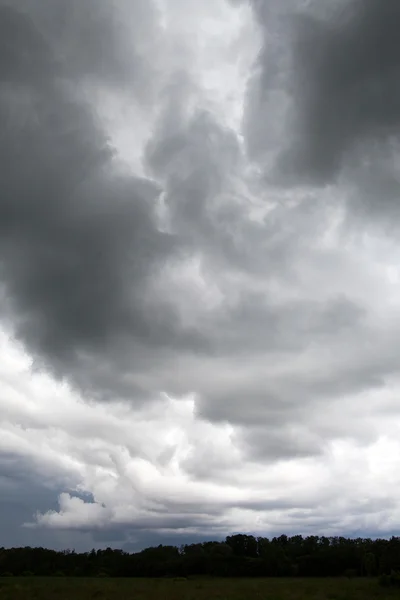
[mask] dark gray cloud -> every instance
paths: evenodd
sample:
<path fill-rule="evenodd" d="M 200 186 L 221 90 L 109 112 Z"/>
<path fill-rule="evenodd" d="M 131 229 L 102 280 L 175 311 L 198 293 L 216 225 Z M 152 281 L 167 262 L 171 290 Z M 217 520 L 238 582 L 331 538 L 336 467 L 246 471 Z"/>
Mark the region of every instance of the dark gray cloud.
<path fill-rule="evenodd" d="M 202 534 L 192 533 L 183 533 L 177 534 L 171 533 L 165 534 L 161 532 L 156 533 L 149 531 L 142 534 L 141 532 L 135 532 L 132 536 L 132 540 L 123 545 L 122 549 L 127 552 L 137 552 L 148 547 L 158 546 L 159 544 L 166 545 L 173 545 L 179 547 L 185 544 L 192 544 L 201 543 L 206 541 L 210 541 L 211 538 L 216 541 L 221 541 L 225 539 L 224 535 L 213 534 L 211 537 L 206 533 Z"/>
<path fill-rule="evenodd" d="M 36 506 L 35 510 L 56 510 L 59 493 L 65 488 L 66 481 L 57 481 L 56 477 L 51 478 L 39 477 L 32 470 L 32 466 L 29 460 L 24 461 L 18 456 L 12 453 L 0 453 L 0 527 L 2 534 L 2 546 L 7 547 L 39 546 L 57 549 L 74 548 L 83 551 L 92 546 L 96 546 L 95 540 L 88 534 L 73 533 L 66 531 L 51 532 L 47 530 L 33 530 L 21 526 L 32 519 L 32 507 Z"/>
<path fill-rule="evenodd" d="M 273 423 L 257 427 L 244 431 L 241 440 L 247 455 L 254 460 L 259 460 L 262 462 L 268 461 L 284 460 L 288 458 L 301 458 L 314 456 L 322 450 L 323 444 L 323 440 L 319 434 L 312 431 L 304 430 L 302 427 L 298 428 L 295 423 L 287 423 L 282 427 L 277 428 Z M 282 503 L 278 503 L 278 509 Z"/>
<path fill-rule="evenodd" d="M 364 143 L 368 145 L 372 137 L 375 142 L 398 134 L 400 122 L 400 88 L 399 81 L 400 59 L 400 45 L 395 24 L 400 16 L 400 6 L 394 2 L 378 3 L 370 0 L 366 2 L 348 2 L 327 24 L 309 17 L 301 19 L 296 28 L 296 40 L 294 46 L 294 70 L 297 90 L 295 95 L 299 119 L 299 142 L 295 142 L 294 151 L 299 170 L 310 174 L 313 179 L 328 180 L 338 172 L 348 152 L 359 146 L 358 150 L 362 153 Z"/>
<path fill-rule="evenodd" d="M 18 336 L 27 344 L 33 354 L 59 375 L 69 375 L 85 357 L 112 352 L 119 340 L 134 339 L 148 347 L 167 345 L 181 335 L 172 309 L 160 300 L 152 311 L 146 298 L 146 286 L 149 276 L 171 257 L 177 247 L 177 240 L 158 229 L 154 210 L 161 189 L 152 182 L 128 174 L 118 163 L 92 109 L 76 98 L 63 63 L 57 63 L 51 49 L 28 16 L 3 5 L 0 22 L 6 31 L 0 42 L 6 47 L 6 58 L 0 73 L 2 84 L 0 99 L 1 145 L 0 214 L 1 275 L 6 291 L 7 306 Z"/>
<path fill-rule="evenodd" d="M 169 366 L 184 353 L 200 353 L 214 356 L 275 351 L 299 352 L 313 341 L 356 325 L 362 310 L 345 299 L 329 298 L 326 304 L 297 300 L 282 303 L 275 299 L 274 286 L 281 278 L 297 277 L 292 262 L 314 227 L 306 210 L 293 210 L 288 228 L 288 212 L 276 208 L 262 222 L 249 219 L 249 202 L 237 184 L 244 172 L 244 158 L 236 135 L 205 110 L 186 110 L 195 86 L 188 75 L 177 76 L 166 90 L 159 120 L 146 152 L 147 167 L 156 181 L 136 177 L 122 169 L 91 106 L 85 104 L 71 86 L 80 81 L 73 62 L 54 50 L 52 37 L 40 33 L 38 27 L 45 28 L 43 6 L 40 2 L 32 12 L 34 19 L 7 6 L 2 8 L 8 23 L 6 43 L 8 60 L 1 75 L 5 83 L 0 101 L 3 128 L 1 159 L 5 167 L 1 180 L 1 275 L 5 286 L 6 306 L 18 337 L 25 342 L 37 363 L 96 395 L 144 398 L 162 388 L 191 392 L 198 381 L 174 382 L 155 373 L 166 360 Z M 178 306 L 179 292 L 169 280 L 161 291 L 152 287 L 162 268 L 186 255 L 200 256 L 206 271 L 228 295 L 223 277 L 263 275 L 263 291 L 254 292 L 246 287 L 243 293 L 184 327 Z M 99 40 L 107 22 L 101 10 L 94 20 L 76 7 L 77 16 L 67 33 L 72 48 L 75 29 L 88 23 Z M 159 229 L 156 213 L 161 192 L 164 199 L 168 232 Z M 122 54 L 111 30 L 106 54 L 120 60 Z M 27 56 L 35 68 L 35 78 L 28 78 Z M 96 72 L 96 64 L 82 62 L 88 73 Z M 209 404 L 216 404 L 217 395 L 210 394 Z"/>
<path fill-rule="evenodd" d="M 27 17 L 41 32 L 46 42 L 50 45 L 55 58 L 60 62 L 68 75 L 76 81 L 91 83 L 101 86 L 115 86 L 119 89 L 134 90 L 137 98 L 148 100 L 152 90 L 152 78 L 154 66 L 144 50 L 147 36 L 158 35 L 158 14 L 152 1 L 145 2 L 140 0 L 133 5 L 123 1 L 113 3 L 89 0 L 84 3 L 74 0 L 67 5 L 60 0 L 33 0 L 28 4 L 23 0 L 2 0 L 3 7 L 16 9 Z M 2 23 L 6 31 L 5 43 L 13 30 L 7 27 L 8 20 L 15 19 L 10 11 L 3 13 Z M 35 54 L 31 58 L 20 44 L 20 51 L 28 61 L 39 60 Z M 28 39 L 32 36 L 24 25 L 20 25 Z M 18 43 L 21 38 L 13 39 L 13 46 Z M 2 59 L 8 62 L 7 54 Z M 35 72 L 31 70 L 31 76 L 35 76 Z"/>
<path fill-rule="evenodd" d="M 255 121 L 249 124 L 254 153 L 268 152 L 268 128 L 274 132 L 274 124 L 268 119 L 276 117 L 276 111 L 266 111 L 280 98 L 287 107 L 284 140 L 278 162 L 278 170 L 283 181 L 294 183 L 304 182 L 322 184 L 333 181 L 355 153 L 359 164 L 370 155 L 370 149 L 398 135 L 400 122 L 400 88 L 399 84 L 400 48 L 396 27 L 400 8 L 396 2 L 384 2 L 348 0 L 344 2 L 311 4 L 305 8 L 301 3 L 294 3 L 284 11 L 273 11 L 269 2 L 256 3 L 255 13 L 262 27 L 264 38 L 264 47 L 259 60 L 260 74 L 253 87 L 253 104 L 256 97 L 264 96 L 261 113 L 249 115 L 249 119 L 261 120 L 262 136 L 257 136 Z"/>

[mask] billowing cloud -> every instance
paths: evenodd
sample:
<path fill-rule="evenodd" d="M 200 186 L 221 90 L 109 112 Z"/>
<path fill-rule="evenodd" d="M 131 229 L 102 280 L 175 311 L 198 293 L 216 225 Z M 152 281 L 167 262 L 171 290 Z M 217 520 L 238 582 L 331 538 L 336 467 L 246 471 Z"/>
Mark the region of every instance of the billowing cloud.
<path fill-rule="evenodd" d="M 135 549 L 155 539 L 217 538 L 233 531 L 346 533 L 358 530 L 395 533 L 398 461 L 399 248 L 395 216 L 397 127 L 396 98 L 397 40 L 393 26 L 397 9 L 372 3 L 230 2 L 224 0 L 153 2 L 73 2 L 67 12 L 62 1 L 7 2 L 0 2 L 0 262 L 1 300 L 0 437 L 0 495 L 10 516 L 7 539 L 25 542 L 37 531 L 50 546 L 120 544 Z M 390 238 L 377 224 L 392 225 Z M 27 500 L 11 509 L 18 494 Z"/>
<path fill-rule="evenodd" d="M 310 17 L 300 20 L 297 26 L 294 48 L 295 57 L 294 61 L 295 75 L 298 92 L 299 132 L 299 144 L 295 154 L 299 167 L 316 179 L 326 180 L 337 174 L 351 151 L 357 151 L 362 155 L 365 148 L 368 156 L 368 147 L 397 136 L 400 122 L 398 73 L 400 66 L 400 47 L 394 24 L 399 16 L 399 7 L 394 3 L 379 3 L 369 1 L 348 3 L 344 7 L 339 5 L 335 14 L 324 22 Z"/>
<path fill-rule="evenodd" d="M 1 265 L 6 305 L 17 334 L 29 346 L 36 359 L 61 376 L 71 376 L 83 385 L 91 386 L 91 378 L 84 382 L 82 372 L 99 366 L 104 349 L 109 348 L 111 361 L 114 348 L 126 338 L 134 338 L 139 347 L 144 340 L 145 346 L 169 344 L 168 337 L 181 337 L 172 306 L 163 305 L 162 298 L 154 309 L 146 296 L 146 281 L 173 253 L 177 244 L 172 236 L 160 230 L 156 221 L 156 203 L 161 191 L 156 183 L 131 174 L 118 160 L 92 109 L 71 90 L 68 76 L 63 79 L 63 63 L 57 64 L 45 40 L 24 14 L 3 6 L 4 21 L 9 20 L 6 39 L 2 39 L 8 50 L 7 68 L 12 68 L 12 77 L 4 68 L 1 104 L 3 128 L 1 155 L 4 171 L 1 180 Z M 35 64 L 41 75 L 32 82 L 25 77 L 25 59 Z"/>
<path fill-rule="evenodd" d="M 138 413 L 124 404 L 89 405 L 44 375 L 29 376 L 29 359 L 9 345 L 9 361 L 2 371 L 1 409 L 3 414 L 1 444 L 3 478 L 19 479 L 20 490 L 31 489 L 38 511 L 35 521 L 24 512 L 26 534 L 34 528 L 87 535 L 91 533 L 115 543 L 134 544 L 136 540 L 150 538 L 157 532 L 162 537 L 179 533 L 196 537 L 200 534 L 221 537 L 241 524 L 246 530 L 261 530 L 268 533 L 319 527 L 324 532 L 368 526 L 388 532 L 396 518 L 395 495 L 398 490 L 398 481 L 394 475 L 398 466 L 398 443 L 394 438 L 399 427 L 393 420 L 395 397 L 387 403 L 377 420 L 377 398 L 372 395 L 353 400 L 352 411 L 347 410 L 348 421 L 371 431 L 365 443 L 342 439 L 326 447 L 322 456 L 302 456 L 292 450 L 290 455 L 267 461 L 265 455 L 248 454 L 239 429 L 226 424 L 215 424 L 196 418 L 193 399 L 175 400 L 168 398 Z M 328 414 L 325 424 L 339 422 L 346 403 Z M 323 415 L 313 414 L 313 429 L 324 436 Z M 247 441 L 260 448 L 261 427 Z M 274 444 L 268 427 L 264 427 L 264 443 Z M 2 481 L 2 498 L 10 497 L 11 492 Z M 10 378 L 8 395 L 4 379 L 5 371 Z M 35 490 L 39 486 L 32 481 L 41 481 L 41 496 Z M 386 436 L 376 436 L 379 430 L 386 430 Z M 299 436 L 296 443 L 299 447 L 303 440 Z M 362 405 L 367 398 L 369 409 Z M 59 496 L 57 507 L 54 494 Z"/>
<path fill-rule="evenodd" d="M 375 204 L 380 203 L 382 196 L 390 195 L 393 203 L 395 194 L 389 189 L 395 178 L 392 164 L 397 152 L 400 119 L 398 74 L 400 66 L 400 48 L 395 26 L 399 9 L 396 3 L 359 2 L 348 0 L 330 3 L 286 3 L 280 8 L 276 2 L 254 2 L 254 9 L 264 41 L 251 87 L 247 122 L 249 146 L 253 155 L 261 157 L 264 162 L 276 168 L 279 180 L 290 184 L 325 185 L 344 178 L 359 181 L 365 178 L 376 188 L 366 196 L 375 195 Z M 370 168 L 374 169 L 372 178 L 367 175 Z M 276 120 L 277 111 L 281 118 Z"/>

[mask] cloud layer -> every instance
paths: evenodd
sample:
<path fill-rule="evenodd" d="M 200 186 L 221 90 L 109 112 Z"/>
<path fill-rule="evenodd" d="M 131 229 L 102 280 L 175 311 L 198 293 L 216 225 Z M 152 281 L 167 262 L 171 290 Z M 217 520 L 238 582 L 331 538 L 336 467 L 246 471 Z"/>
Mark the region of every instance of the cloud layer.
<path fill-rule="evenodd" d="M 400 57 L 395 27 L 397 8 L 372 2 L 303 3 L 206 1 L 136 2 L 74 2 L 67 12 L 62 1 L 0 2 L 0 253 L 2 353 L 5 358 L 0 371 L 0 488 L 10 544 L 23 543 L 39 531 L 47 545 L 142 544 L 156 536 L 223 536 L 231 531 L 352 533 L 356 531 L 389 534 L 397 532 L 398 372 L 399 325 L 397 196 L 398 94 L 396 81 Z M 28 497 L 32 499 L 16 508 L 15 497 Z"/>

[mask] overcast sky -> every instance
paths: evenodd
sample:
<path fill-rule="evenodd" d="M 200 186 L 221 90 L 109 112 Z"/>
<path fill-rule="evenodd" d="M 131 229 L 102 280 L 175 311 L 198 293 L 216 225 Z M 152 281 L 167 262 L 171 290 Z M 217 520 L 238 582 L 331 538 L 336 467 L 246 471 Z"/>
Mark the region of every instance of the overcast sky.
<path fill-rule="evenodd" d="M 393 0 L 31 0 L 0 0 L 0 545 L 35 545 L 82 550 L 108 545 L 132 550 L 152 544 L 222 538 L 232 532 L 381 536 L 400 535 L 400 71 L 399 2 Z"/>

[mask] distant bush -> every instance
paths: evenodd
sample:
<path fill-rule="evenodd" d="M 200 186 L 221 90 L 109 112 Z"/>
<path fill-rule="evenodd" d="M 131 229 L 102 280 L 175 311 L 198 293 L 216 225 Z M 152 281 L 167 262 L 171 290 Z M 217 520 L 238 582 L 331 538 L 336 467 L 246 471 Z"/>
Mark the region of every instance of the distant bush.
<path fill-rule="evenodd" d="M 400 587 L 400 572 L 392 570 L 390 575 L 386 574 L 382 574 L 379 578 L 379 585 L 383 587 Z"/>
<path fill-rule="evenodd" d="M 350 579 L 355 578 L 357 575 L 357 570 L 355 569 L 346 569 L 344 573 L 342 574 L 346 577 Z"/>
<path fill-rule="evenodd" d="M 391 585 L 393 586 L 400 587 L 400 572 L 392 570 L 391 573 L 390 577 Z"/>
<path fill-rule="evenodd" d="M 4 572 L 0 574 L 1 577 L 13 577 L 13 573 L 9 572 Z"/>
<path fill-rule="evenodd" d="M 391 584 L 390 576 L 386 574 L 381 574 L 378 581 L 380 586 L 383 587 L 389 587 Z"/>

